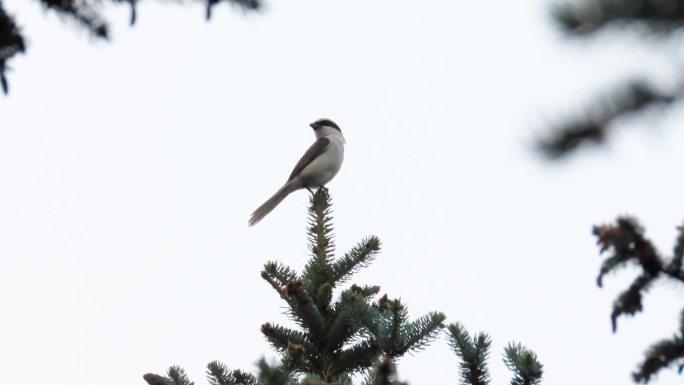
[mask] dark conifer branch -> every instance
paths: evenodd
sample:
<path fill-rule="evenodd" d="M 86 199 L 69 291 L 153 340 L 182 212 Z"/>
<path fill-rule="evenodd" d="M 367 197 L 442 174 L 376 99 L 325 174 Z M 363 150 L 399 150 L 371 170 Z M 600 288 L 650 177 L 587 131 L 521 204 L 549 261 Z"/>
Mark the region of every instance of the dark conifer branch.
<path fill-rule="evenodd" d="M 130 24 L 131 26 L 135 25 L 137 18 L 137 10 L 136 6 L 137 4 L 137 0 L 119 0 L 128 3 L 130 7 Z"/>
<path fill-rule="evenodd" d="M 667 270 L 672 276 L 683 277 L 682 265 L 684 258 L 684 225 L 678 226 L 678 234 L 676 242 L 674 248 L 673 253 L 673 257 L 671 263 L 667 266 Z"/>
<path fill-rule="evenodd" d="M 403 350 L 407 352 L 411 351 L 415 352 L 423 349 L 433 341 L 439 334 L 444 327 L 444 321 L 446 320 L 446 316 L 442 313 L 438 312 L 432 312 L 406 325 L 404 333 L 404 345 Z"/>
<path fill-rule="evenodd" d="M 308 239 L 312 257 L 305 267 L 303 275 L 303 281 L 305 284 L 305 288 L 310 295 L 314 295 L 323 284 L 327 284 L 332 287 L 334 283 L 331 278 L 332 272 L 332 264 L 335 246 L 332 236 L 333 229 L 331 211 L 330 207 L 332 203 L 327 189 L 321 188 L 311 195 L 310 199 Z"/>
<path fill-rule="evenodd" d="M 257 365 L 259 370 L 259 384 L 264 385 L 287 385 L 295 380 L 290 376 L 290 373 L 283 368 L 279 366 L 271 366 L 262 358 Z"/>
<path fill-rule="evenodd" d="M 479 334 L 472 338 L 461 323 L 454 323 L 447 327 L 449 337 L 449 344 L 452 349 L 461 360 L 460 369 L 461 385 L 488 385 L 490 378 L 487 363 L 491 341 L 485 334 Z"/>
<path fill-rule="evenodd" d="M 620 89 L 613 91 L 610 96 L 591 104 L 591 108 L 585 113 L 569 119 L 556 127 L 552 127 L 547 137 L 538 139 L 537 144 L 542 155 L 549 159 L 558 159 L 587 144 L 600 144 L 609 136 L 610 132 L 617 124 L 618 120 L 638 115 L 657 108 L 666 108 L 683 95 L 666 93 L 655 89 L 643 80 L 633 80 Z"/>
<path fill-rule="evenodd" d="M 339 350 L 347 343 L 359 337 L 362 332 L 361 323 L 354 321 L 355 313 L 349 309 L 354 306 L 354 302 L 363 303 L 363 300 L 354 294 L 342 293 L 339 300 L 335 304 L 332 312 L 330 316 L 331 321 L 325 344 L 323 350 L 328 352 Z"/>
<path fill-rule="evenodd" d="M 406 385 L 406 383 L 399 382 L 396 377 L 397 377 L 396 366 L 392 359 L 386 358 L 377 365 L 374 371 L 371 372 L 372 376 L 367 378 L 363 385 Z"/>
<path fill-rule="evenodd" d="M 668 261 L 659 255 L 650 241 L 644 236 L 644 232 L 635 219 L 628 217 L 619 217 L 614 225 L 595 226 L 593 232 L 597 237 L 601 252 L 608 251 L 612 253 L 603 263 L 598 281 L 600 287 L 602 277 L 607 273 L 627 264 L 635 264 L 641 268 L 642 272 L 634 281 L 627 290 L 620 294 L 614 303 L 611 318 L 613 331 L 616 331 L 616 319 L 622 315 L 633 315 L 643 310 L 642 297 L 659 278 L 669 278 L 684 284 L 684 277 L 681 270 L 682 227 L 678 227 L 673 257 Z M 660 370 L 673 364 L 682 367 L 684 363 L 684 311 L 680 319 L 680 330 L 670 339 L 663 340 L 651 346 L 647 352 L 644 360 L 633 375 L 634 381 L 646 383 Z"/>
<path fill-rule="evenodd" d="M 378 332 L 373 321 L 380 314 L 367 302 L 380 291 L 379 286 L 368 286 L 360 287 L 356 285 L 352 285 L 349 289 L 343 291 L 340 295 L 339 299 L 333 304 L 333 308 L 330 317 L 332 320 L 324 350 L 331 351 L 340 348 L 346 343 L 358 337 L 365 332 L 363 330 Z"/>
<path fill-rule="evenodd" d="M 190 381 L 185 371 L 181 367 L 177 366 L 172 366 L 167 370 L 167 375 L 173 385 L 194 385 L 194 382 Z"/>
<path fill-rule="evenodd" d="M 644 272 L 650 275 L 656 275 L 663 271 L 663 262 L 650 241 L 644 237 L 642 228 L 634 218 L 626 217 L 621 217 L 616 220 L 616 225 L 595 226 L 592 233 L 598 238 L 597 243 L 601 246 L 600 253 L 612 250 L 612 255 L 603 264 L 597 280 L 600 287 L 603 276 L 616 268 L 626 263 L 633 262 L 638 264 L 643 268 Z"/>
<path fill-rule="evenodd" d="M 617 330 L 617 318 L 622 315 L 628 315 L 632 316 L 643 310 L 642 301 L 642 292 L 646 291 L 651 283 L 655 278 L 655 276 L 645 273 L 638 277 L 627 290 L 620 294 L 613 304 L 613 311 L 611 314 L 611 320 L 613 333 Z"/>
<path fill-rule="evenodd" d="M 663 340 L 656 343 L 649 348 L 645 354 L 645 358 L 639 366 L 637 371 L 633 375 L 634 382 L 639 382 L 648 383 L 653 376 L 660 370 L 674 364 L 679 367 L 680 374 L 684 365 L 684 337 L 681 330 L 670 339 Z"/>
<path fill-rule="evenodd" d="M 181 368 L 177 366 L 173 366 L 168 369 L 166 377 L 161 376 L 156 374 L 148 373 L 143 376 L 144 380 L 150 385 L 194 385 L 194 382 L 190 381 L 185 371 Z"/>
<path fill-rule="evenodd" d="M 9 90 L 6 75 L 7 66 L 6 65 L 7 61 L 17 54 L 25 52 L 25 45 L 23 37 L 15 21 L 4 9 L 0 1 L 0 86 L 4 94 L 7 94 Z"/>
<path fill-rule="evenodd" d="M 314 355 L 318 353 L 318 351 L 304 333 L 286 328 L 279 325 L 274 325 L 270 323 L 266 323 L 261 326 L 261 331 L 274 349 L 280 353 L 285 353 L 293 348 L 293 345 L 301 346 L 307 353 Z"/>
<path fill-rule="evenodd" d="M 507 367 L 515 374 L 511 381 L 511 385 L 536 385 L 541 383 L 543 372 L 543 366 L 538 360 L 536 354 L 519 344 L 511 343 L 505 349 L 504 361 Z"/>
<path fill-rule="evenodd" d="M 569 36 L 587 39 L 606 29 L 621 33 L 628 29 L 642 33 L 636 37 L 657 37 L 669 40 L 678 45 L 679 33 L 684 25 L 684 0 L 557 0 L 550 13 L 553 20 L 561 30 Z M 646 81 L 629 82 L 625 81 L 624 89 L 618 90 L 605 100 L 601 101 L 584 113 L 570 118 L 552 128 L 551 134 L 536 141 L 542 155 L 552 160 L 559 159 L 586 145 L 604 143 L 615 129 L 620 127 L 622 119 L 641 115 L 655 107 L 665 110 L 671 109 L 674 103 L 682 98 L 683 92 L 681 88 L 684 78 L 680 76 L 673 84 L 680 84 L 679 89 L 665 92 L 648 85 Z M 667 45 L 662 54 L 668 55 L 672 49 Z M 680 71 L 681 67 L 674 70 Z"/>
<path fill-rule="evenodd" d="M 61 0 L 39 0 L 48 10 L 52 10 L 62 16 L 76 21 L 94 36 L 100 38 L 106 39 L 109 37 L 108 26 L 106 22 L 100 14 L 95 8 L 97 4 L 95 1 Z"/>
<path fill-rule="evenodd" d="M 351 316 L 352 321 L 358 328 L 362 329 L 372 336 L 382 335 L 385 331 L 381 329 L 383 316 L 380 310 L 375 306 L 365 301 L 356 300 L 346 301 L 346 303 L 344 311 L 348 312 Z"/>
<path fill-rule="evenodd" d="M 573 3 L 565 2 L 556 5 L 552 10 L 552 14 L 561 29 L 570 34 L 579 35 L 585 35 L 590 34 L 610 26 L 635 26 L 646 27 L 651 33 L 670 33 L 684 26 L 684 0 L 670 0 L 666 1 L 652 0 L 631 1 L 623 0 L 583 0 Z"/>
<path fill-rule="evenodd" d="M 124 3 L 130 5 L 130 24 L 135 25 L 137 18 L 137 8 L 138 0 L 38 0 L 47 10 L 56 13 L 66 20 L 74 21 L 97 39 L 109 39 L 109 24 L 100 11 L 108 4 Z M 26 51 L 23 35 L 16 25 L 15 20 L 5 12 L 0 1 L 0 85 L 4 93 L 8 93 L 8 83 L 6 75 L 7 63 L 15 54 Z M 207 7 L 207 16 L 209 16 L 211 7 L 219 3 L 226 3 L 232 5 L 245 12 L 259 11 L 264 3 L 260 0 L 179 0 L 172 2 L 177 4 L 204 3 Z"/>
<path fill-rule="evenodd" d="M 342 351 L 333 366 L 334 372 L 355 373 L 359 373 L 370 368 L 379 356 L 379 347 L 372 337 L 368 339 L 361 341 Z"/>
<path fill-rule="evenodd" d="M 450 346 L 460 359 L 460 376 L 462 385 L 484 385 L 489 384 L 490 380 L 487 364 L 491 344 L 491 340 L 487 334 L 480 333 L 471 338 L 462 324 L 454 323 L 447 327 Z M 541 382 L 543 367 L 533 352 L 518 344 L 511 343 L 504 349 L 504 362 L 513 373 L 514 377 L 511 381 L 511 385 L 535 385 Z"/>
<path fill-rule="evenodd" d="M 360 269 L 369 265 L 380 250 L 380 242 L 378 238 L 374 236 L 370 236 L 362 241 L 334 263 L 332 269 L 332 277 L 331 281 L 337 285 L 345 282 L 349 276 Z"/>
<path fill-rule="evenodd" d="M 405 353 L 403 340 L 402 329 L 404 325 L 408 322 L 408 312 L 404 305 L 397 299 L 395 300 L 390 300 L 387 305 L 386 311 L 383 312 L 380 325 L 379 342 L 384 353 L 391 357 L 400 357 Z"/>
<path fill-rule="evenodd" d="M 279 292 L 284 292 L 286 284 L 297 279 L 297 274 L 290 268 L 282 264 L 275 262 L 269 262 L 264 265 L 264 269 L 261 274 L 262 278 L 269 282 L 274 289 Z"/>
<path fill-rule="evenodd" d="M 212 361 L 207 366 L 207 377 L 210 385 L 258 385 L 259 383 L 256 377 L 249 373 L 244 372 L 240 370 L 235 370 L 231 371 L 222 363 L 218 361 Z"/>
<path fill-rule="evenodd" d="M 296 308 L 291 309 L 295 320 L 304 328 L 311 333 L 312 341 L 321 341 L 325 334 L 325 323 L 322 315 L 314 301 L 302 288 L 302 284 L 300 280 L 296 280 L 288 283 L 286 287 L 288 297 L 295 300 Z"/>

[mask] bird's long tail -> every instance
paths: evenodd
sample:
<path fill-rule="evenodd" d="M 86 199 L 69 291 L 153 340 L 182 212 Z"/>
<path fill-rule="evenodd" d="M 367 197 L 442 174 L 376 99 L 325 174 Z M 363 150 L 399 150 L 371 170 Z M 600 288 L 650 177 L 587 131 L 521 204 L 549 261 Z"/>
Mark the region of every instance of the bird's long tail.
<path fill-rule="evenodd" d="M 254 211 L 251 215 L 249 222 L 249 226 L 253 226 L 259 222 L 267 215 L 290 194 L 294 190 L 290 184 L 288 182 L 282 187 L 271 197 Z"/>

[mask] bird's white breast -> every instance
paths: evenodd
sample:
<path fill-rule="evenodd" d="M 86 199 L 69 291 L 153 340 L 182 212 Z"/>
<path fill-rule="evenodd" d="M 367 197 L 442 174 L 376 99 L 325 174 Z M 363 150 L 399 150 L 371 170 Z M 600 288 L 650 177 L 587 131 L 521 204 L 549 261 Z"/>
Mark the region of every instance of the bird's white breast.
<path fill-rule="evenodd" d="M 304 184 L 310 187 L 319 187 L 326 184 L 337 174 L 341 167 L 344 156 L 344 140 L 341 136 L 326 136 L 330 141 L 324 152 L 303 169 L 300 174 L 301 178 L 304 180 Z"/>

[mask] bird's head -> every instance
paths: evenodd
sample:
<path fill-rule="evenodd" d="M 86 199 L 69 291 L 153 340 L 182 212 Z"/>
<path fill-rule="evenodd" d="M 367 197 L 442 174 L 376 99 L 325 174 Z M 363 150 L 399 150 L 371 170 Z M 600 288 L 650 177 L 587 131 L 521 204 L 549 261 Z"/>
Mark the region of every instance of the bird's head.
<path fill-rule="evenodd" d="M 310 124 L 310 127 L 314 130 L 316 137 L 320 137 L 335 136 L 343 137 L 341 130 L 337 124 L 331 120 L 326 118 L 321 118 Z"/>

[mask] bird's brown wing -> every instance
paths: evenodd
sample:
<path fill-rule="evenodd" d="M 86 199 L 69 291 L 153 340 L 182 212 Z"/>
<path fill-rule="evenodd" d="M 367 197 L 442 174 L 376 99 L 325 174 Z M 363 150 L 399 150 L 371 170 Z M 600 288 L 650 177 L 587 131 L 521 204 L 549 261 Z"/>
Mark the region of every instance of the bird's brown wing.
<path fill-rule="evenodd" d="M 288 179 L 288 181 L 292 180 L 299 173 L 309 164 L 317 157 L 322 153 L 327 146 L 329 144 L 330 140 L 326 138 L 318 138 L 309 148 L 295 166 L 293 170 Z"/>

